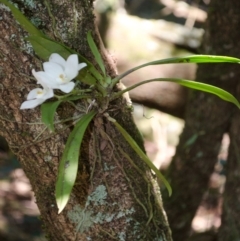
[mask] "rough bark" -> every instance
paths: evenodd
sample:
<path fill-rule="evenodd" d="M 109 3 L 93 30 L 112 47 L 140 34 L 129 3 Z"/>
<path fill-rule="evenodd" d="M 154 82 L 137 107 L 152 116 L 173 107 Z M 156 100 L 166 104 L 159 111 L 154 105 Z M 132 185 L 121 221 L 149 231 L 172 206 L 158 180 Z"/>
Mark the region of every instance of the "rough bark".
<path fill-rule="evenodd" d="M 0 103 L 1 123 L 0 132 L 7 140 L 11 149 L 18 157 L 25 172 L 30 180 L 41 213 L 41 217 L 48 239 L 52 241 L 93 240 L 143 240 L 148 241 L 158 240 L 171 241 L 171 234 L 163 208 L 159 189 L 151 172 L 142 161 L 127 144 L 119 133 L 114 127 L 103 115 L 104 110 L 119 122 L 133 137 L 143 149 L 143 142 L 133 122 L 131 115 L 131 110 L 124 99 L 119 99 L 111 103 L 106 99 L 98 104 L 99 112 L 88 130 L 81 148 L 81 154 L 77 180 L 68 205 L 62 213 L 58 216 L 54 194 L 54 190 L 59 162 L 69 133 L 71 128 L 63 123 L 57 124 L 55 133 L 48 132 L 41 123 L 39 108 L 23 111 L 19 110 L 20 105 L 25 99 L 28 92 L 37 85 L 31 76 L 31 68 L 39 70 L 42 62 L 35 56 L 30 45 L 24 39 L 27 35 L 12 17 L 11 12 L 4 6 L 0 4 L 0 30 L 1 34 L 0 43 L 0 72 L 1 90 Z M 86 33 L 91 29 L 99 48 L 101 44 L 94 27 L 94 17 L 92 11 L 92 1 L 88 0 L 74 1 L 60 0 L 47 0 L 41 3 L 37 1 L 14 1 L 23 12 L 43 31 L 56 40 L 61 40 L 70 47 L 76 50 L 92 62 L 95 62 L 86 42 Z M 76 111 L 67 104 L 60 107 L 55 120 L 66 119 Z M 101 49 L 105 60 L 108 74 L 113 77 L 115 74 L 114 67 Z M 89 105 L 86 101 L 78 102 L 79 109 L 84 113 Z"/>
<path fill-rule="evenodd" d="M 173 191 L 173 196 L 169 201 L 165 201 L 165 205 L 173 235 L 175 241 L 186 240 L 191 231 L 191 223 L 197 209 L 201 201 L 202 197 L 208 186 L 209 178 L 216 162 L 219 148 L 223 134 L 229 130 L 230 123 L 232 122 L 230 156 L 228 162 L 228 170 L 226 188 L 224 196 L 223 222 L 219 236 L 219 240 L 238 240 L 240 227 L 237 219 L 239 212 L 238 208 L 239 204 L 239 188 L 237 188 L 239 181 L 239 174 L 236 147 L 240 141 L 237 135 L 239 128 L 239 111 L 236 107 L 213 96 L 198 92 L 193 92 L 187 104 L 186 122 L 177 151 L 170 169 L 169 174 Z M 222 1 L 212 0 L 209 9 L 209 17 L 207 22 L 205 38 L 203 44 L 205 48 L 203 53 L 210 54 L 226 55 L 240 57 L 239 31 L 236 31 L 240 23 L 239 12 L 240 2 L 232 0 L 230 1 Z M 224 65 L 200 65 L 198 69 L 196 79 L 214 85 L 218 86 L 236 95 L 239 84 L 240 68 L 236 65 Z M 191 137 L 196 139 L 188 144 L 186 143 Z M 235 234 L 233 234 L 233 227 L 234 226 Z M 237 231 L 238 236 L 235 235 Z"/>

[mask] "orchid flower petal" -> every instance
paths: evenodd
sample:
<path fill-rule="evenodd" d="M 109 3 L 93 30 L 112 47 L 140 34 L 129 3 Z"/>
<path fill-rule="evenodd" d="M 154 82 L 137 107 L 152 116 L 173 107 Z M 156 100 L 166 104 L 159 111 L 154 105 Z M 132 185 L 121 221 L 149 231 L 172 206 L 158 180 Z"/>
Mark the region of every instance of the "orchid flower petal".
<path fill-rule="evenodd" d="M 21 106 L 20 109 L 30 109 L 34 108 L 39 105 L 43 103 L 45 100 L 46 99 L 36 99 L 32 100 L 24 101 Z"/>
<path fill-rule="evenodd" d="M 35 69 L 32 69 L 32 73 L 35 78 L 37 79 L 37 83 L 42 82 L 42 79 L 40 75 L 39 76 L 39 72 L 36 72 Z"/>
<path fill-rule="evenodd" d="M 32 72 L 34 76 L 37 80 L 37 83 L 42 85 L 44 89 L 35 89 L 30 92 L 27 99 L 42 98 L 47 99 L 53 97 L 53 89 L 59 89 L 65 93 L 71 92 L 75 85 L 75 83 L 71 81 L 77 76 L 79 71 L 83 68 L 87 66 L 86 63 L 79 64 L 77 54 L 73 54 L 69 56 L 67 60 L 66 60 L 57 53 L 54 53 L 50 55 L 49 62 L 43 62 L 43 67 L 44 71 L 40 71 L 36 72 L 33 68 Z"/>
<path fill-rule="evenodd" d="M 44 91 L 45 89 L 45 98 L 48 99 L 53 97 L 54 95 L 53 89 L 49 88 L 45 88 Z"/>
<path fill-rule="evenodd" d="M 43 87 L 47 86 L 46 87 L 48 86 L 49 79 L 48 81 L 49 76 L 43 71 L 40 71 L 36 72 L 33 68 L 32 73 L 37 80 L 37 83 L 42 85 Z"/>
<path fill-rule="evenodd" d="M 43 94 L 43 89 L 39 88 L 34 88 L 36 89 L 31 90 L 28 95 L 27 98 L 27 100 L 31 100 L 37 98 L 37 96 L 42 96 Z"/>
<path fill-rule="evenodd" d="M 59 85 L 59 89 L 65 93 L 68 93 L 72 91 L 75 85 L 75 83 L 74 82 L 70 82 L 66 84 Z"/>
<path fill-rule="evenodd" d="M 60 67 L 62 66 L 56 63 L 50 62 L 45 62 L 44 61 L 43 66 L 44 71 L 55 78 L 62 74 L 64 71 L 63 67 Z"/>
<path fill-rule="evenodd" d="M 78 71 L 79 71 L 83 68 L 87 66 L 87 64 L 85 63 L 82 63 L 78 64 Z"/>
<path fill-rule="evenodd" d="M 75 54 L 71 55 L 70 55 L 67 60 L 66 63 L 65 69 L 65 73 L 69 81 L 70 81 L 75 78 L 78 74 L 78 56 Z"/>
<path fill-rule="evenodd" d="M 53 89 L 47 88 L 36 88 L 32 90 L 28 93 L 27 100 L 36 99 L 36 98 L 39 99 L 48 99 L 54 96 Z"/>
<path fill-rule="evenodd" d="M 49 63 L 50 62 L 56 63 L 59 64 L 63 69 L 66 64 L 66 62 L 63 57 L 56 53 L 55 53 L 51 54 L 51 55 L 49 59 Z"/>
<path fill-rule="evenodd" d="M 58 89 L 59 84 L 57 82 L 56 78 L 55 78 L 51 75 L 46 72 L 42 71 L 36 72 L 33 70 L 33 74 L 36 79 L 37 79 L 37 83 L 41 84 L 44 87 L 46 87 L 54 89 Z"/>

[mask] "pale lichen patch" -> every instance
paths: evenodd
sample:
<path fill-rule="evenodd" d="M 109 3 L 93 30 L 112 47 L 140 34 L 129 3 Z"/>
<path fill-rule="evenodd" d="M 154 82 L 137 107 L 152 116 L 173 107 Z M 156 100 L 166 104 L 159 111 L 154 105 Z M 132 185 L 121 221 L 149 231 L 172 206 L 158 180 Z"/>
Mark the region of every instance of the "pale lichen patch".
<path fill-rule="evenodd" d="M 77 224 L 76 229 L 76 231 L 82 233 L 92 226 L 93 222 L 91 217 L 92 213 L 91 211 L 86 211 L 86 210 L 81 208 L 80 205 L 78 205 L 74 207 L 73 210 L 69 211 L 67 215 L 71 222 Z"/>
<path fill-rule="evenodd" d="M 106 203 L 105 200 L 107 198 L 107 194 L 106 187 L 103 185 L 99 185 L 96 189 L 88 198 L 86 206 L 87 205 L 89 205 L 91 201 L 94 205 L 104 205 Z"/>
<path fill-rule="evenodd" d="M 1 3 L 0 4 L 0 9 L 2 9 L 8 12 L 10 12 L 9 6 L 8 8 L 6 5 L 5 5 Z"/>
<path fill-rule="evenodd" d="M 49 156 L 44 156 L 44 160 L 45 162 L 49 162 L 52 161 L 52 156 L 51 156 L 47 155 Z"/>
<path fill-rule="evenodd" d="M 36 3 L 32 0 L 22 0 L 23 4 L 24 4 L 31 9 L 35 9 L 36 7 Z"/>
<path fill-rule="evenodd" d="M 32 24 L 33 24 L 37 27 L 39 27 L 41 25 L 45 25 L 40 18 L 36 17 L 32 17 L 30 20 Z"/>
<path fill-rule="evenodd" d="M 120 206 L 115 202 L 108 202 L 108 195 L 106 187 L 103 185 L 99 185 L 92 194 L 88 196 L 86 204 L 84 208 L 81 208 L 80 205 L 75 206 L 72 211 L 68 211 L 68 217 L 72 223 L 76 224 L 76 228 L 77 232 L 83 233 L 83 232 L 88 230 L 92 225 L 97 224 L 101 225 L 105 223 L 109 223 L 124 218 L 127 226 L 131 223 L 133 224 L 133 231 L 138 232 L 139 225 L 133 220 L 132 216 L 135 212 L 135 209 L 133 207 L 129 209 L 125 209 Z M 124 226 L 121 231 L 121 232 L 117 234 L 116 238 L 121 241 L 124 241 L 126 238 L 126 226 Z M 100 206 L 102 211 L 95 212 L 94 210 L 96 206 Z"/>

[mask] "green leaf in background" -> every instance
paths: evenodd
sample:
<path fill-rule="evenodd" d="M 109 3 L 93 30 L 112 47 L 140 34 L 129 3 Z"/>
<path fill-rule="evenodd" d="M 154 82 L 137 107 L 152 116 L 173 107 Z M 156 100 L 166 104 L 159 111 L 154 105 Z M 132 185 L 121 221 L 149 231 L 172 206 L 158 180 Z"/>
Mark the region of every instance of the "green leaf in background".
<path fill-rule="evenodd" d="M 104 64 L 100 53 L 99 52 L 97 47 L 91 35 L 91 31 L 88 31 L 87 36 L 87 38 L 88 44 L 95 58 L 95 59 L 99 66 L 102 71 L 102 73 L 103 73 L 105 77 L 106 75 L 106 73 Z"/>
<path fill-rule="evenodd" d="M 240 59 L 232 57 L 223 56 L 205 55 L 191 55 L 193 56 L 179 57 L 171 58 L 160 60 L 152 61 L 133 68 L 114 78 L 112 84 L 115 85 L 119 80 L 133 72 L 144 67 L 146 67 L 152 65 L 168 64 L 175 63 L 221 63 L 240 63 Z"/>
<path fill-rule="evenodd" d="M 0 3 L 2 3 L 8 7 L 9 7 L 14 17 L 24 29 L 25 30 L 30 34 L 28 35 L 43 36 L 44 36 L 42 32 L 37 29 L 20 11 L 12 4 L 9 1 L 5 0 L 0 0 Z"/>
<path fill-rule="evenodd" d="M 186 87 L 193 89 L 199 90 L 201 91 L 210 93 L 215 95 L 226 101 L 230 102 L 234 104 L 239 108 L 240 108 L 240 104 L 239 102 L 233 95 L 226 91 L 220 88 L 214 86 L 199 82 L 184 79 L 168 78 L 155 78 L 157 79 L 152 79 L 143 81 L 138 83 L 123 90 L 115 94 L 112 99 L 114 99 L 118 97 L 124 93 L 133 89 L 141 85 L 156 81 L 163 81 L 174 82 Z"/>
<path fill-rule="evenodd" d="M 200 134 L 196 133 L 192 135 L 185 143 L 183 147 L 184 148 L 188 147 L 194 144 L 198 138 L 200 136 L 198 135 Z"/>
<path fill-rule="evenodd" d="M 54 117 L 56 110 L 62 101 L 61 99 L 60 101 L 59 101 L 44 103 L 41 106 L 41 114 L 42 122 L 52 131 L 54 131 Z"/>
<path fill-rule="evenodd" d="M 154 171 L 157 177 L 163 182 L 167 189 L 169 194 L 170 197 L 172 193 L 171 185 L 170 187 L 170 185 L 163 175 L 161 173 L 155 166 L 147 156 L 141 149 L 137 144 L 135 141 L 120 124 L 115 121 L 113 121 L 114 124 L 119 131 L 123 136 L 125 139 L 134 150 L 139 156 L 149 167 L 150 168 Z"/>
<path fill-rule="evenodd" d="M 59 166 L 58 176 L 57 179 L 55 193 L 56 197 L 56 201 L 58 208 L 58 213 L 60 213 L 65 207 L 70 197 L 71 192 L 75 182 L 77 174 L 80 150 L 81 143 L 85 132 L 91 120 L 92 120 L 96 113 L 95 110 L 84 115 L 76 124 L 73 130 L 70 134 L 67 141 Z"/>

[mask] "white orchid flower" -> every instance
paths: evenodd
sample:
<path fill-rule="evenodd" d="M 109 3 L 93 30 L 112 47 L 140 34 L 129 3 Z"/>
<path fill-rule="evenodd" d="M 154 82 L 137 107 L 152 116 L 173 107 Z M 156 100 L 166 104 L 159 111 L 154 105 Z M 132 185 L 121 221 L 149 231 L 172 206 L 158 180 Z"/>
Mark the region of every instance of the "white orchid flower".
<path fill-rule="evenodd" d="M 68 93 L 72 91 L 75 85 L 75 83 L 71 81 L 77 76 L 79 71 L 87 65 L 84 63 L 79 64 L 78 61 L 78 56 L 75 54 L 69 56 L 67 60 L 64 60 L 59 54 L 53 53 L 50 57 L 48 62 L 43 63 L 43 67 L 44 71 L 41 71 L 37 72 L 33 69 L 33 74 L 38 81 L 38 83 L 44 84 L 45 85 L 52 89 L 59 89 L 65 93 Z"/>
<path fill-rule="evenodd" d="M 27 97 L 27 101 L 24 101 L 21 106 L 20 109 L 30 109 L 34 108 L 39 105 L 41 104 L 48 99 L 53 97 L 54 95 L 53 90 L 47 87 L 42 88 L 44 89 L 40 88 L 36 88 L 30 91 Z"/>

